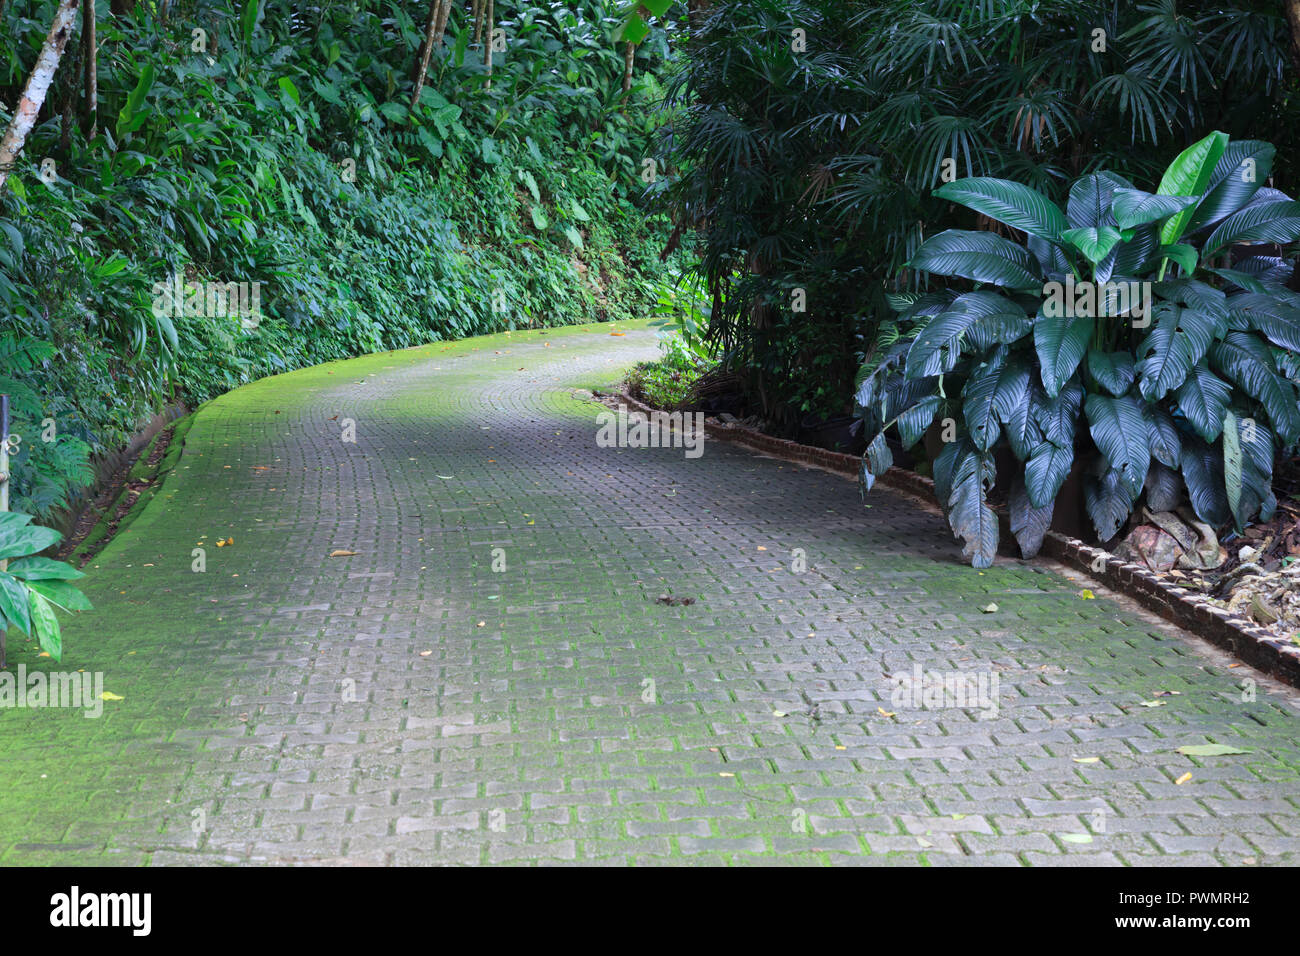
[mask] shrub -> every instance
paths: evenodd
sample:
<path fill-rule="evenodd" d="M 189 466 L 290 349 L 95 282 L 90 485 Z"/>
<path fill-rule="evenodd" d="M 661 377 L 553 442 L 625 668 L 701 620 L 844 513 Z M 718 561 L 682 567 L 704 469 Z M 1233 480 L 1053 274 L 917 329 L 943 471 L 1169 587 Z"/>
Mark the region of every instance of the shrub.
<path fill-rule="evenodd" d="M 933 464 L 936 493 L 975 567 L 990 565 L 998 545 L 998 524 L 988 502 L 997 447 L 1006 447 L 1025 468 L 1011 480 L 1008 502 L 1012 529 L 1026 557 L 1036 552 L 1052 516 L 1055 497 L 1074 466 L 1083 468 L 1086 508 L 1101 541 L 1115 537 L 1142 494 L 1154 512 L 1174 508 L 1185 489 L 1197 514 L 1209 524 L 1241 526 L 1275 508 L 1271 479 L 1275 449 L 1300 439 L 1300 298 L 1285 286 L 1295 261 L 1255 250 L 1234 264 L 1228 257 L 1239 245 L 1291 243 L 1300 235 L 1300 203 L 1263 184 L 1271 170 L 1274 147 L 1215 132 L 1189 147 L 1169 166 L 1153 195 L 1113 172 L 1096 172 L 1074 181 L 1065 211 L 1028 185 L 991 178 L 960 179 L 935 192 L 1027 237 L 1023 244 L 991 231 L 946 230 L 927 240 L 911 259 L 911 268 L 950 280 L 943 289 L 897 299 L 899 314 L 860 383 L 857 398 L 872 427 L 862 475 L 868 487 L 892 462 L 884 431 L 894 427 L 906 447 L 915 444 L 935 421 L 949 420 L 951 435 Z"/>

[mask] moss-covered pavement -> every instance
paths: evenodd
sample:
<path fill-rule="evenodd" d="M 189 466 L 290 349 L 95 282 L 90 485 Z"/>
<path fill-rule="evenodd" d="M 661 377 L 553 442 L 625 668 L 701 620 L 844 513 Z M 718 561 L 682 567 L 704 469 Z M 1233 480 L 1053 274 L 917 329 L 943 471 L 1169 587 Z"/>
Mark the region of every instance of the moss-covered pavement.
<path fill-rule="evenodd" d="M 698 460 L 679 449 L 598 448 L 595 405 L 572 389 L 616 380 L 630 363 L 656 351 L 651 330 L 603 326 L 486 338 L 364 358 L 263 380 L 202 407 L 158 493 L 86 570 L 95 611 L 67 623 L 62 666 L 11 640 L 10 668 L 103 672 L 103 716 L 50 707 L 0 710 L 0 863 L 842 863 L 960 865 L 1293 863 L 1300 859 L 1300 729 L 1295 696 L 1199 643 L 1044 569 L 1005 559 L 983 574 L 967 568 L 937 516 L 881 489 L 862 502 L 853 481 L 709 442 Z M 1209 742 L 1247 752 L 1198 758 L 1175 749 Z M 975 694 L 955 701 L 957 671 Z"/>

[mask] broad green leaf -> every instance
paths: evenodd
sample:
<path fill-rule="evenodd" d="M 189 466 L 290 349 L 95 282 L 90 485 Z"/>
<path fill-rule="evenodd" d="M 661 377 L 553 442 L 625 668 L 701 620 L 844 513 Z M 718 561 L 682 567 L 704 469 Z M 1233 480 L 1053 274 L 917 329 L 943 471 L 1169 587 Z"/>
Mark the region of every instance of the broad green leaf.
<path fill-rule="evenodd" d="M 1212 231 L 1203 244 L 1202 257 L 1209 257 L 1232 245 L 1242 243 L 1290 243 L 1300 236 L 1300 202 L 1289 200 L 1276 200 L 1253 203 L 1227 217 Z"/>
<path fill-rule="evenodd" d="M 1113 195 L 1112 209 L 1119 229 L 1132 229 L 1138 226 L 1164 219 L 1196 204 L 1198 200 L 1196 196 L 1177 196 L 1157 195 L 1134 189 L 1117 189 Z"/>
<path fill-rule="evenodd" d="M 31 623 L 40 647 L 56 661 L 61 661 L 61 630 L 53 607 L 45 597 L 33 590 L 29 594 L 29 606 L 31 614 Z"/>
<path fill-rule="evenodd" d="M 1115 396 L 1123 395 L 1128 391 L 1136 376 L 1134 359 L 1130 352 L 1103 352 L 1093 349 L 1087 352 L 1087 365 L 1089 373 L 1106 391 Z"/>
<path fill-rule="evenodd" d="M 1123 473 L 1117 468 L 1108 468 L 1100 476 L 1088 475 L 1083 481 L 1085 505 L 1099 540 L 1103 542 L 1108 541 L 1116 535 L 1127 520 L 1136 499 Z"/>
<path fill-rule="evenodd" d="M 1157 252 L 1158 257 L 1170 259 L 1179 265 L 1182 270 L 1184 276 L 1190 276 L 1195 273 L 1198 263 L 1197 251 L 1192 246 L 1180 243 L 1167 246 L 1161 246 Z"/>
<path fill-rule="evenodd" d="M 59 580 L 36 580 L 28 582 L 31 589 L 47 598 L 50 602 L 67 611 L 88 611 L 93 609 L 92 605 L 82 592 L 65 581 Z"/>
<path fill-rule="evenodd" d="M 1226 149 L 1228 142 L 1227 134 L 1215 131 L 1187 148 L 1174 161 L 1166 171 L 1157 191 L 1159 195 L 1174 196 L 1200 196 L 1206 189 L 1218 163 Z M 1183 233 L 1192 215 L 1192 210 L 1184 209 L 1167 220 L 1161 229 L 1160 240 L 1162 245 L 1173 245 Z"/>
<path fill-rule="evenodd" d="M 1091 262 L 1095 265 L 1105 258 L 1121 239 L 1118 230 L 1108 225 L 1075 229 L 1069 229 L 1062 233 L 1062 237 L 1080 251 Z"/>
<path fill-rule="evenodd" d="M 1086 399 L 1085 408 L 1093 441 L 1126 489 L 1130 504 L 1140 494 L 1150 466 L 1151 453 L 1148 441 L 1148 425 L 1141 406 L 1132 396 L 1114 397 L 1091 393 Z"/>
<path fill-rule="evenodd" d="M 17 627 L 23 634 L 30 634 L 29 588 L 5 572 L 0 572 L 0 613 L 12 626 Z"/>
<path fill-rule="evenodd" d="M 1175 394 L 1179 410 L 1193 427 L 1207 442 L 1216 440 L 1221 432 L 1222 422 L 1231 394 L 1229 385 L 1214 375 L 1203 361 L 1197 363 L 1178 387 Z"/>
<path fill-rule="evenodd" d="M 985 177 L 974 177 L 951 182 L 935 190 L 934 195 L 971 208 L 994 220 L 1050 242 L 1058 240 L 1069 225 L 1062 211 L 1049 199 L 1031 188 L 1012 181 Z"/>
<path fill-rule="evenodd" d="M 1205 744 L 1203 745 L 1185 745 L 1177 748 L 1178 753 L 1189 756 L 1211 756 L 1248 754 L 1252 751 L 1221 744 Z"/>
<path fill-rule="evenodd" d="M 1042 275 L 1037 262 L 1025 248 L 991 233 L 960 230 L 947 230 L 926 241 L 916 252 L 909 264 L 912 268 L 939 275 L 958 276 L 981 282 L 993 283 L 1013 289 L 1042 290 Z"/>
<path fill-rule="evenodd" d="M 944 373 L 953 369 L 962 350 L 963 336 L 973 324 L 1002 315 L 1013 318 L 1024 316 L 1024 310 L 1011 300 L 995 292 L 981 290 L 961 295 L 924 327 L 910 346 L 906 359 L 905 372 L 907 378 L 915 379 Z"/>
<path fill-rule="evenodd" d="M 60 533 L 48 528 L 36 526 L 9 528 L 0 527 L 0 558 L 9 558 L 33 554 L 44 550 L 59 542 L 63 538 Z"/>
<path fill-rule="evenodd" d="M 277 82 L 280 90 L 284 97 L 285 97 L 295 105 L 300 105 L 300 95 L 295 85 L 289 77 L 280 77 Z M 391 119 L 397 119 L 404 118 L 406 111 L 405 107 L 401 107 L 401 117 L 397 117 L 391 116 L 385 107 L 394 106 L 400 106 L 400 104 L 394 104 L 386 103 L 381 105 L 380 109 Z"/>
<path fill-rule="evenodd" d="M 1056 396 L 1064 384 L 1073 374 L 1085 354 L 1094 330 L 1094 319 L 1088 316 L 1064 317 L 1055 318 L 1040 315 L 1034 322 L 1034 341 L 1041 368 L 1042 383 L 1049 397 Z"/>
<path fill-rule="evenodd" d="M 1033 558 L 1039 551 L 1045 534 L 1049 530 L 1055 502 L 1049 502 L 1045 507 L 1035 508 L 1028 496 L 1024 478 L 1018 476 L 1013 480 L 1008 499 L 1008 506 L 1010 529 L 1015 537 L 1025 559 Z"/>
<path fill-rule="evenodd" d="M 948 518 L 954 534 L 964 542 L 963 555 L 970 560 L 972 566 L 981 570 L 990 566 L 996 556 L 999 534 L 998 521 L 987 500 L 987 491 L 993 487 L 995 476 L 993 453 L 980 451 L 967 439 L 962 439 L 954 461 L 951 479 L 951 491 L 948 501 Z"/>
<path fill-rule="evenodd" d="M 1166 301 L 1159 301 L 1154 308 L 1154 321 L 1150 332 L 1138 347 L 1137 356 L 1139 360 L 1137 368 L 1141 393 L 1147 401 L 1157 401 L 1181 385 L 1194 365 L 1204 357 L 1214 338 L 1217 324 L 1213 316 Z"/>
<path fill-rule="evenodd" d="M 152 64 L 146 63 L 136 84 L 119 113 L 116 128 L 116 135 L 120 139 L 139 128 L 148 116 L 142 110 L 145 100 L 153 84 L 156 70 Z"/>
<path fill-rule="evenodd" d="M 64 562 L 40 556 L 31 556 L 12 561 L 7 571 L 16 577 L 27 581 L 46 580 L 76 580 L 85 577 L 85 573 Z"/>
<path fill-rule="evenodd" d="M 1238 512 L 1241 501 L 1243 470 L 1242 452 L 1239 440 L 1236 415 L 1229 409 L 1225 414 L 1222 433 L 1223 443 L 1225 489 L 1229 507 L 1235 516 Z"/>
<path fill-rule="evenodd" d="M 1267 180 L 1271 173 L 1276 149 L 1266 141 L 1236 140 L 1229 143 L 1217 165 L 1204 196 L 1195 210 L 1187 226 L 1187 232 L 1193 232 L 1217 222 L 1244 207 Z"/>

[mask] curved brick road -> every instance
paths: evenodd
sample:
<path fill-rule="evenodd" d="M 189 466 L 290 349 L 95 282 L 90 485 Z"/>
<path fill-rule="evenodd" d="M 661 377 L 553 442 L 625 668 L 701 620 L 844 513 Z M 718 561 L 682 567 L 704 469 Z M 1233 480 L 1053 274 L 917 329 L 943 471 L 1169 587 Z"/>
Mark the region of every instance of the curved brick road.
<path fill-rule="evenodd" d="M 711 443 L 698 461 L 673 450 L 596 448 L 595 406 L 572 397 L 571 387 L 615 380 L 623 366 L 655 352 L 653 335 L 640 326 L 617 338 L 605 328 L 490 338 L 359 359 L 261 381 L 202 409 L 179 466 L 149 509 L 96 560 L 87 588 L 99 610 L 66 626 L 67 667 L 103 672 L 111 700 L 99 720 L 49 708 L 0 711 L 0 863 L 489 863 L 493 862 L 991 864 L 1295 863 L 1300 846 L 1300 726 L 1295 694 L 1106 598 L 1081 600 L 1082 583 L 1008 560 L 981 574 L 966 567 L 937 516 L 882 489 L 862 503 L 853 482 Z M 922 670 L 997 678 L 996 716 L 981 717 L 980 706 L 928 709 L 894 701 L 890 677 Z M 1180 744 L 1226 742 L 1250 754 L 1193 759 L 1172 752 Z M 20 646 L 10 664 L 53 668 Z M 656 604 L 664 591 L 697 599 L 689 607 Z M 192 550 L 205 543 L 206 572 L 192 571 Z M 1242 701 L 1246 679 L 1260 681 L 1255 701 Z M 351 418 L 357 441 L 340 440 Z"/>

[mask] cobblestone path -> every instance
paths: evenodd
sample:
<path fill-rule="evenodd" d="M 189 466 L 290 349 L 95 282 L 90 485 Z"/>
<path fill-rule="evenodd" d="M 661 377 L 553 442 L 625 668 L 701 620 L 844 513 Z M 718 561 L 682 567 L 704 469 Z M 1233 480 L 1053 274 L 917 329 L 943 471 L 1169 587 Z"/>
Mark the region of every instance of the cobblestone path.
<path fill-rule="evenodd" d="M 66 624 L 63 666 L 16 642 L 9 665 L 104 673 L 103 716 L 50 708 L 0 710 L 0 863 L 432 864 L 436 863 L 1012 865 L 1280 864 L 1300 859 L 1300 722 L 1296 696 L 1196 640 L 1043 567 L 1003 559 L 983 574 L 966 567 L 939 516 L 883 489 L 862 500 L 853 481 L 711 442 L 697 460 L 678 449 L 598 448 L 595 405 L 573 390 L 616 380 L 630 363 L 655 353 L 654 333 L 639 325 L 504 335 L 336 363 L 258 382 L 204 406 L 158 498 L 91 566 L 86 589 L 98 609 Z M 956 671 L 981 692 L 959 706 L 925 696 Z M 1224 743 L 1249 753 L 1196 758 L 1174 750 L 1196 743 Z M 660 604 L 662 593 L 694 604 Z"/>

